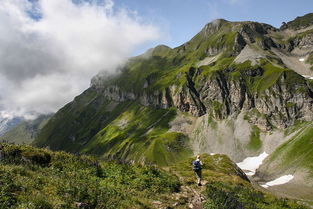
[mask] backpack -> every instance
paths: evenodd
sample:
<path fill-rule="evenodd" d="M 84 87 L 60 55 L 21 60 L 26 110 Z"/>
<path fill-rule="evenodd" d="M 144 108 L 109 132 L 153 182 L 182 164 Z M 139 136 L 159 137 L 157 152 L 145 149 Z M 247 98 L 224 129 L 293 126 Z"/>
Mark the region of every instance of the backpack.
<path fill-rule="evenodd" d="M 195 161 L 192 162 L 193 170 L 196 171 L 200 171 L 202 169 L 201 166 L 200 161 L 195 160 Z"/>

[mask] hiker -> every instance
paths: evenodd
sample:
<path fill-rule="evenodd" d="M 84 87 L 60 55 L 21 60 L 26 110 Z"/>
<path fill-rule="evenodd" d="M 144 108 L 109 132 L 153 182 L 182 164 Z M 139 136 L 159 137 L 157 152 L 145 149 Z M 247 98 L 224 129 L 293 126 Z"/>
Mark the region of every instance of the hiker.
<path fill-rule="evenodd" d="M 195 159 L 192 163 L 193 169 L 197 178 L 198 181 L 197 182 L 200 187 L 201 185 L 202 175 L 201 171 L 202 169 L 202 165 L 203 165 L 200 159 L 200 155 L 197 155 L 196 161 Z"/>

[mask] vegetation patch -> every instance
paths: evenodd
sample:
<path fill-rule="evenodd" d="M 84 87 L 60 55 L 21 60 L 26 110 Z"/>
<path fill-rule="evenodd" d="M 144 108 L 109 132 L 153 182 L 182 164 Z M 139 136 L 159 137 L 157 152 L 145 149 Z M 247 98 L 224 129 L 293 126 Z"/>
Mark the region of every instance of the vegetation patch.
<path fill-rule="evenodd" d="M 254 125 L 253 127 L 252 125 L 252 128 L 250 136 L 250 141 L 248 145 L 247 144 L 248 149 L 257 150 L 261 148 L 262 146 L 262 142 L 260 138 L 260 128 L 259 130 L 258 126 Z"/>
<path fill-rule="evenodd" d="M 275 84 L 281 76 L 285 69 L 277 67 L 269 63 L 264 66 L 263 67 L 265 71 L 263 76 L 255 83 L 254 88 L 259 94 L 262 92 Z"/>
<path fill-rule="evenodd" d="M 306 59 L 306 63 L 310 64 L 311 65 L 312 65 L 310 69 L 313 70 L 313 53 L 310 53 L 309 57 Z"/>
<path fill-rule="evenodd" d="M 295 29 L 297 30 L 302 28 L 307 27 L 313 23 L 313 13 L 310 13 L 303 16 L 299 17 L 298 17 L 294 20 L 287 23 L 288 27 L 288 28 Z"/>
<path fill-rule="evenodd" d="M 172 132 L 168 132 L 161 135 L 155 137 L 151 137 L 152 142 L 148 148 L 145 153 L 146 159 L 149 162 L 163 166 L 173 164 L 180 161 L 180 160 L 184 159 L 188 156 L 191 156 L 192 152 L 189 146 L 189 139 L 185 135 L 181 133 Z"/>
<path fill-rule="evenodd" d="M 281 162 L 275 167 L 284 168 L 292 168 L 296 169 L 300 168 L 305 168 L 310 171 L 311 175 L 313 175 L 313 153 L 312 155 L 313 147 L 313 132 L 312 123 L 296 124 L 296 125 L 302 128 L 296 133 L 290 140 L 283 144 L 274 151 L 265 162 L 265 166 L 270 166 L 271 162 Z"/>
<path fill-rule="evenodd" d="M 284 135 L 285 137 L 288 136 L 293 133 L 300 130 L 307 125 L 308 125 L 309 122 L 304 121 L 296 120 L 293 125 L 289 127 L 284 130 Z"/>
<path fill-rule="evenodd" d="M 218 124 L 216 120 L 211 113 L 208 117 L 208 124 L 215 130 L 217 130 Z"/>
<path fill-rule="evenodd" d="M 135 102 L 134 102 L 114 120 L 96 134 L 84 148 L 83 152 L 91 154 L 100 155 L 110 159 L 113 158 L 129 161 L 137 161 L 162 165 L 170 164 L 191 154 L 188 137 L 187 137 L 180 133 L 168 132 L 169 128 L 169 123 L 176 117 L 176 111 L 174 108 L 170 109 L 157 109 L 150 107 L 144 107 Z M 121 128 L 118 124 L 122 121 L 128 121 Z"/>

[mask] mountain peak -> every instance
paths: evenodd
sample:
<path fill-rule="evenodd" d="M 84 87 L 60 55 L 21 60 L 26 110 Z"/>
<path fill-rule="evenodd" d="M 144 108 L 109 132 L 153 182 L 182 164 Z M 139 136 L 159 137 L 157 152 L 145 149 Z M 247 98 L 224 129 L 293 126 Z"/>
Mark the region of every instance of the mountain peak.
<path fill-rule="evenodd" d="M 169 46 L 164 45 L 160 44 L 162 45 L 159 45 L 153 48 L 148 49 L 147 51 L 137 57 L 142 58 L 148 58 L 154 56 L 159 56 L 161 57 L 167 55 L 168 53 L 171 49 Z"/>

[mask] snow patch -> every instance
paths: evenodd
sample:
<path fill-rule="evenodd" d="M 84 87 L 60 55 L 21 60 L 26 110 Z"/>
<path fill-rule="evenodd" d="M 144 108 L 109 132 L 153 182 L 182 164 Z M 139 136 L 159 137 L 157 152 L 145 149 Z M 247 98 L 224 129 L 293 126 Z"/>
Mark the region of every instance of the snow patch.
<path fill-rule="evenodd" d="M 300 58 L 299 60 L 300 62 L 304 62 L 306 60 L 304 58 Z"/>
<path fill-rule="evenodd" d="M 210 153 L 211 156 L 215 155 L 215 153 Z"/>
<path fill-rule="evenodd" d="M 304 78 L 311 79 L 313 80 L 313 77 L 308 75 L 302 75 Z"/>
<path fill-rule="evenodd" d="M 251 171 L 249 172 L 244 173 L 248 176 L 252 176 L 256 173 Z"/>
<path fill-rule="evenodd" d="M 266 152 L 264 152 L 258 156 L 252 157 L 248 157 L 241 162 L 236 164 L 240 167 L 246 174 L 251 176 L 254 175 L 256 171 L 262 163 L 263 161 L 268 155 Z"/>
<path fill-rule="evenodd" d="M 283 184 L 287 183 L 293 179 L 295 177 L 292 175 L 286 175 L 282 176 L 272 181 L 265 183 L 267 184 L 261 185 L 261 186 L 265 188 L 267 188 L 271 186 L 274 186 Z"/>

